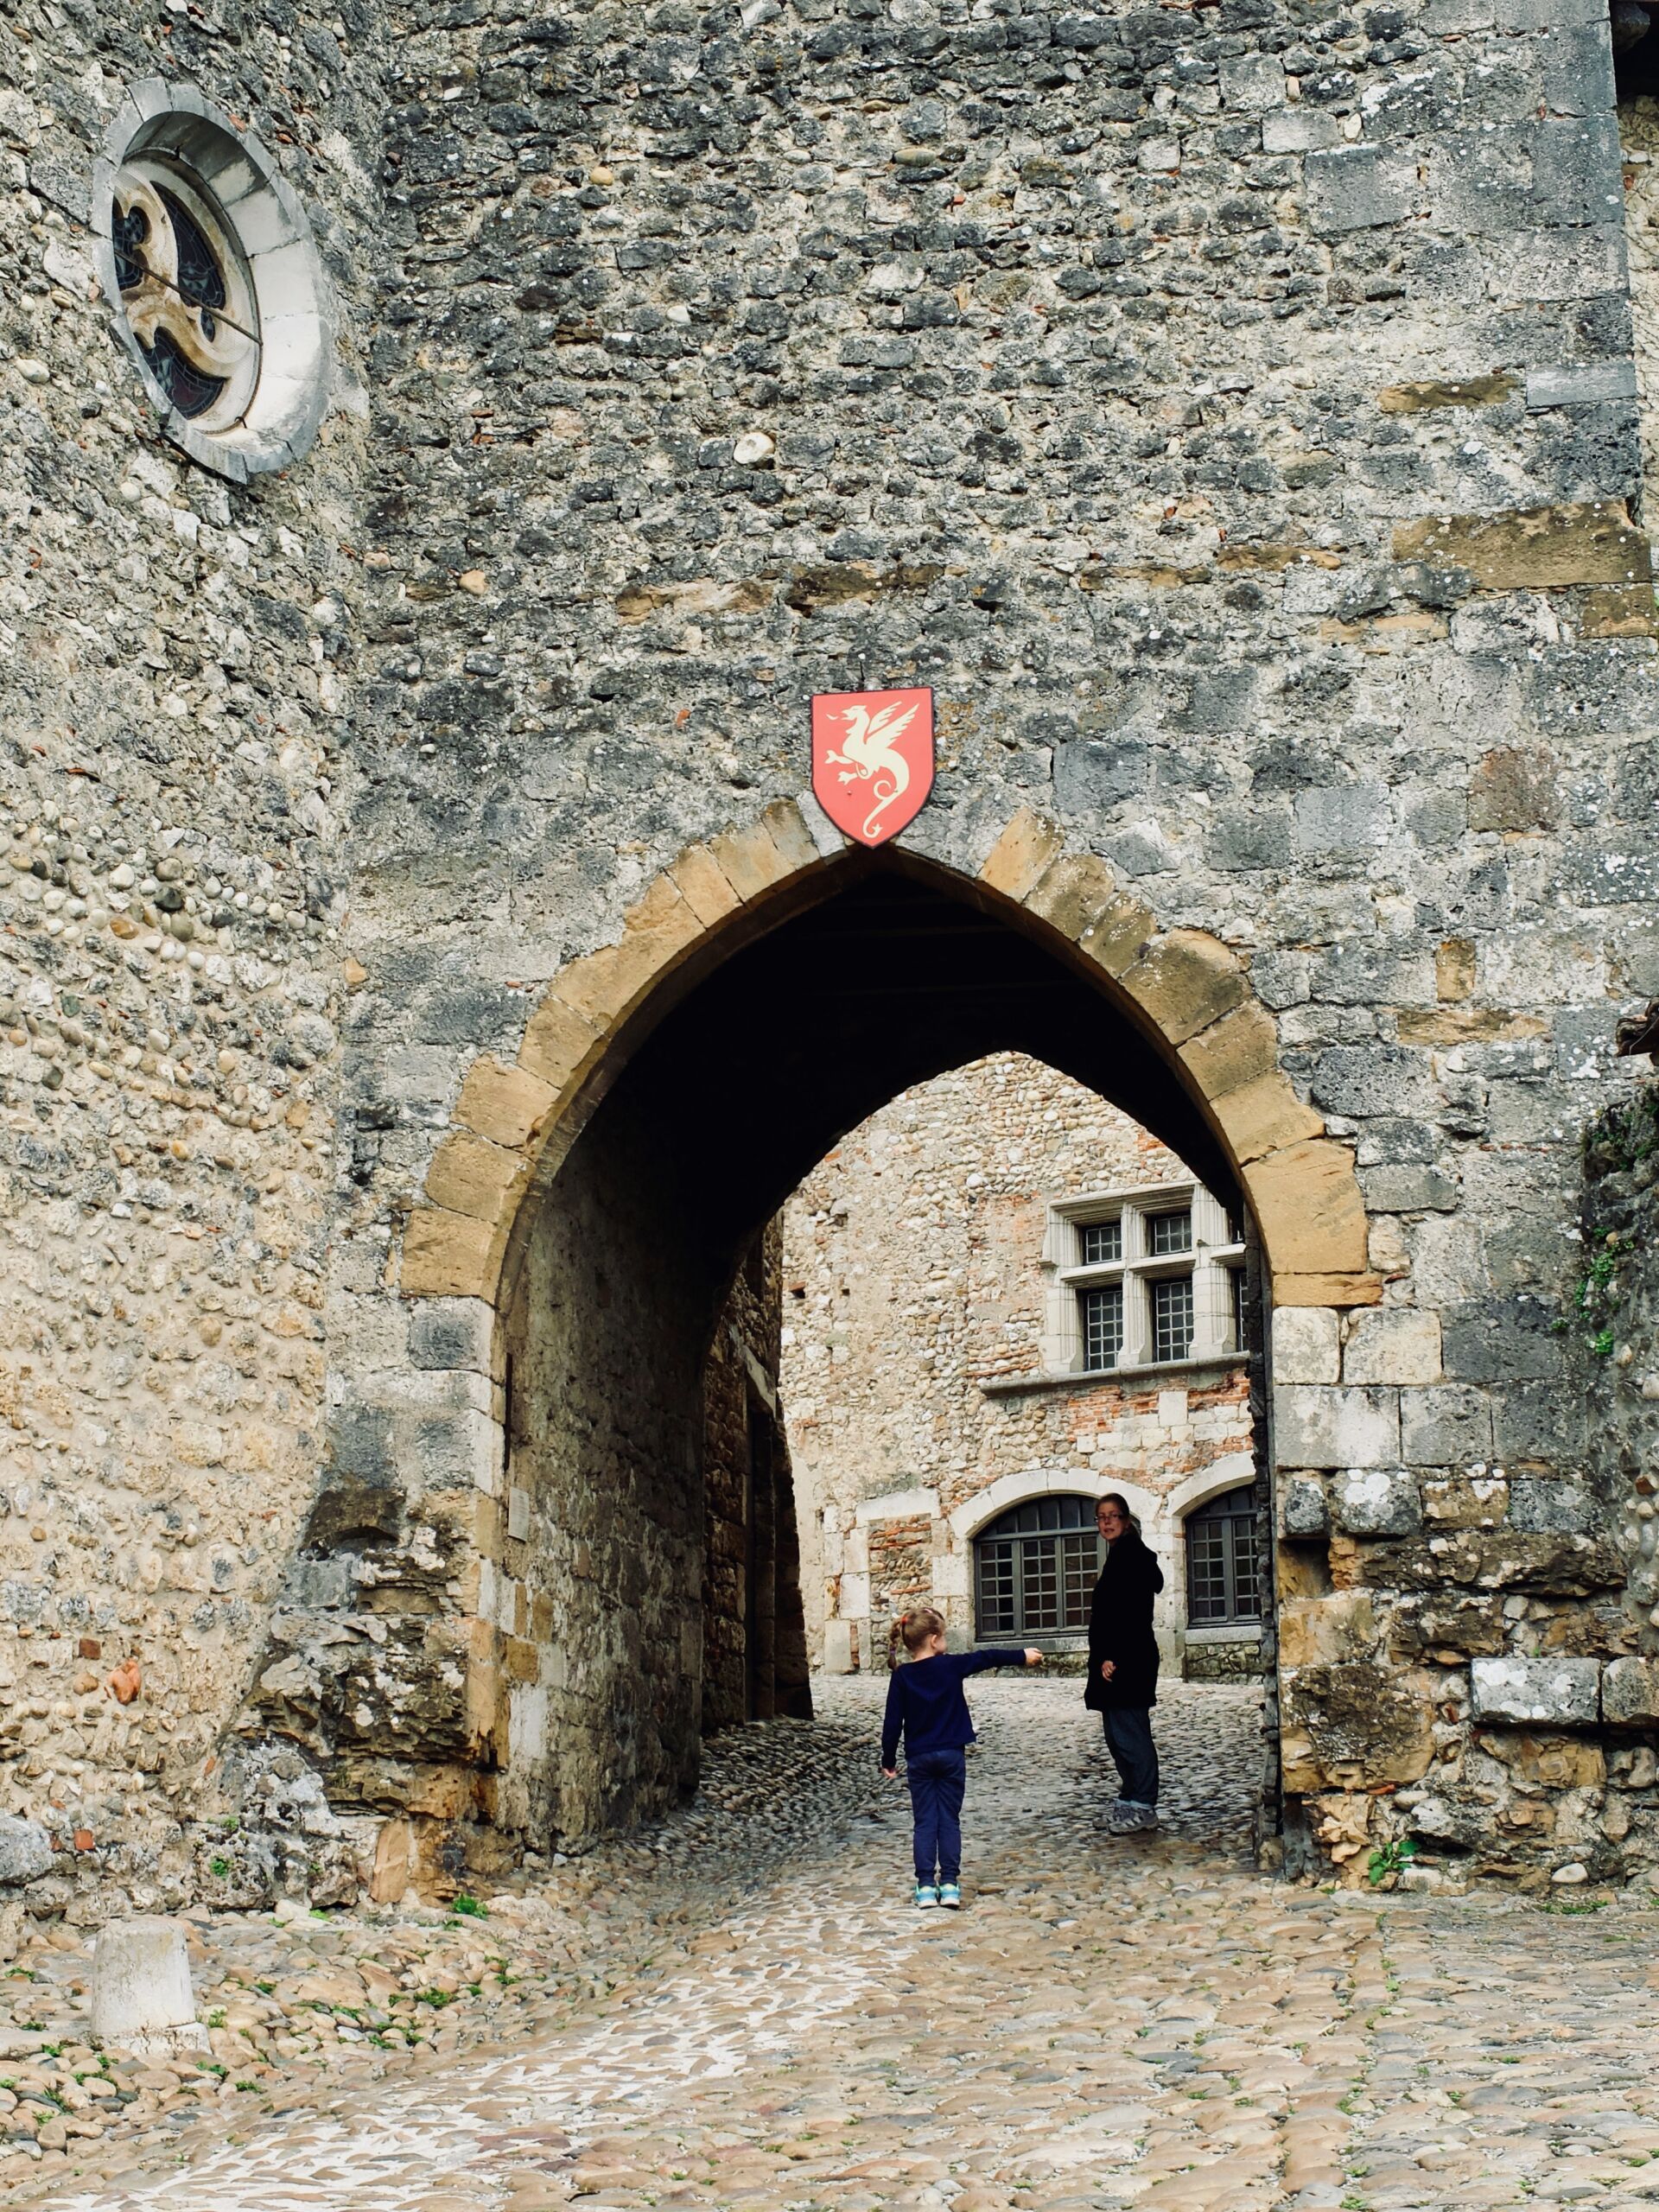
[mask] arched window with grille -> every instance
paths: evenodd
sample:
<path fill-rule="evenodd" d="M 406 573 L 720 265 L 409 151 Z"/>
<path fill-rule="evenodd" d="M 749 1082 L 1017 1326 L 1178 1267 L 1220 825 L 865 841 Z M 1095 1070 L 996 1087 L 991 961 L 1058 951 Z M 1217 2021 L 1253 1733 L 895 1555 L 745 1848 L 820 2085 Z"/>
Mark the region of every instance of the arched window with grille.
<path fill-rule="evenodd" d="M 1095 1524 L 1095 1503 L 1092 1497 L 1062 1494 L 1033 1499 L 1011 1509 L 982 1531 L 975 1545 L 976 1580 L 976 1634 L 981 1642 L 1086 1632 L 1090 1598 L 1104 1554 Z"/>
<path fill-rule="evenodd" d="M 1205 1502 L 1185 1517 L 1187 1624 L 1195 1628 L 1257 1622 L 1262 1616 L 1257 1500 L 1255 1484 L 1243 1484 Z"/>

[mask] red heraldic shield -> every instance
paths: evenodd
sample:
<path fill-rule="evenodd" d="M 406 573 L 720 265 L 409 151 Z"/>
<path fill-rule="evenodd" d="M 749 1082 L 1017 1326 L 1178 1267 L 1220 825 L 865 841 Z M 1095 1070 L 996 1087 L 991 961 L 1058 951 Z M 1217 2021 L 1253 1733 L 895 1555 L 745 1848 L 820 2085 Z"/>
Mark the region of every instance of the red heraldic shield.
<path fill-rule="evenodd" d="M 888 841 L 913 820 L 930 794 L 935 776 L 932 692 L 925 689 L 814 695 L 811 700 L 812 790 L 829 818 L 847 836 L 872 848 Z"/>

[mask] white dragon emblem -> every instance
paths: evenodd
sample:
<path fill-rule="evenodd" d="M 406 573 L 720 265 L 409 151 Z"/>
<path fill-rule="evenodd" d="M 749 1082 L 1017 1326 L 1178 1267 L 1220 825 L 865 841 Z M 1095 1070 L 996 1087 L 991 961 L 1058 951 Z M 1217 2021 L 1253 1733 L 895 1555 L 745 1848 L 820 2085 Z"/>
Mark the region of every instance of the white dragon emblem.
<path fill-rule="evenodd" d="M 874 836 L 880 816 L 906 793 L 910 781 L 910 766 L 892 743 L 911 722 L 918 709 L 915 703 L 900 714 L 896 702 L 881 709 L 873 716 L 862 705 L 854 704 L 839 710 L 848 727 L 842 752 L 829 752 L 825 756 L 826 766 L 839 766 L 843 772 L 837 779 L 844 785 L 858 780 L 873 783 L 874 804 L 865 821 L 861 834 L 867 839 Z"/>

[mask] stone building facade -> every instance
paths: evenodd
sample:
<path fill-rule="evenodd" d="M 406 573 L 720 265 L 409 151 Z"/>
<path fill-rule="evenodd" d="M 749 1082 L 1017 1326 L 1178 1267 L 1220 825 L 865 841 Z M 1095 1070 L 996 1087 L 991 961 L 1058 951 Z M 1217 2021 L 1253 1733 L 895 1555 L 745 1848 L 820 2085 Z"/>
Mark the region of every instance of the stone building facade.
<path fill-rule="evenodd" d="M 1637 1871 L 1652 1853 L 1629 1802 L 1659 1722 L 1641 1686 L 1659 1636 L 1623 1533 L 1632 1461 L 1603 1432 L 1633 1414 L 1576 1329 L 1585 1127 L 1631 1094 L 1615 1022 L 1659 988 L 1652 829 L 1654 620 L 1640 435 L 1649 263 L 1627 251 L 1618 86 L 1599 0 L 1421 0 L 1337 16 L 1295 0 L 1071 9 L 1031 0 L 786 0 L 558 12 L 385 0 L 138 11 L 17 0 L 0 54 L 3 766 L 10 858 L 0 891 L 0 1357 L 7 1428 L 0 1607 L 10 1806 L 42 1815 L 102 1895 L 166 1893 L 221 1817 L 287 1837 L 283 1866 L 415 1859 L 430 1875 L 652 1809 L 694 1771 L 705 1676 L 707 1363 L 742 1256 L 789 1192 L 845 1133 L 913 1085 L 995 1051 L 1043 1059 L 1129 1112 L 1254 1225 L 1267 1285 L 1285 1851 L 1348 1866 L 1410 1828 L 1522 1880 Z M 893 682 L 932 687 L 940 737 L 934 798 L 889 849 L 849 848 L 804 798 L 808 696 Z"/>
<path fill-rule="evenodd" d="M 791 1431 L 810 1639 L 831 1670 L 886 1664 L 891 1620 L 909 1604 L 931 1604 L 944 1611 L 954 1641 L 1036 1642 L 1059 1657 L 1081 1648 L 1079 1613 L 1094 1551 L 1085 1528 L 1065 1591 L 1053 1578 L 1054 1539 L 1003 1540 L 986 1535 L 1031 1500 L 1081 1500 L 1090 1528 L 1095 1498 L 1113 1489 L 1128 1496 L 1166 1571 L 1157 1624 L 1166 1666 L 1198 1675 L 1257 1670 L 1262 1651 L 1251 1516 L 1243 1608 L 1208 1588 L 1187 1592 L 1187 1514 L 1257 1482 L 1259 1445 L 1244 1331 L 1246 1254 L 1229 1220 L 1174 1154 L 1092 1091 L 1022 1057 L 1004 1053 L 943 1076 L 893 1102 L 842 1141 L 798 1189 L 785 1211 L 783 1393 Z M 1153 1281 L 1183 1325 L 1173 1341 L 1149 1342 Z M 1111 1338 L 1086 1345 L 1083 1319 L 1103 1290 Z M 1098 1224 L 1125 1265 L 1080 1249 L 1079 1224 Z M 1001 1584 L 1029 1578 L 1032 1603 L 1006 1603 Z M 1257 1344 L 1255 1408 L 1263 1406 Z"/>

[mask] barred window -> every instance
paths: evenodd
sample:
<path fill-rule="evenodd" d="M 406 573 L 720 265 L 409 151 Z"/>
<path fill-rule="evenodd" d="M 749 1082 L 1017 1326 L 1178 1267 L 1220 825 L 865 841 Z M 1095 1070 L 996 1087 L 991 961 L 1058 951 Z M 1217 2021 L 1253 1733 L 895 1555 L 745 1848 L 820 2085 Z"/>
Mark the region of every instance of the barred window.
<path fill-rule="evenodd" d="M 1123 1292 L 1121 1284 L 1088 1288 L 1079 1293 L 1079 1308 L 1084 1344 L 1084 1370 L 1095 1373 L 1112 1368 L 1117 1362 L 1124 1340 Z"/>
<path fill-rule="evenodd" d="M 1255 1485 L 1249 1483 L 1215 1497 L 1187 1516 L 1185 1525 L 1187 1569 L 1187 1613 L 1189 1624 L 1195 1627 L 1256 1622 L 1261 1617 L 1259 1531 Z"/>
<path fill-rule="evenodd" d="M 1193 1332 L 1193 1302 L 1192 1277 L 1182 1276 L 1153 1281 L 1151 1287 L 1153 1359 L 1159 1363 L 1184 1359 L 1189 1357 Z"/>
<path fill-rule="evenodd" d="M 1087 1629 L 1090 1598 L 1103 1558 L 1092 1499 L 1066 1494 L 1029 1501 L 1004 1514 L 982 1533 L 975 1544 L 976 1578 L 976 1634 L 981 1641 L 1078 1632 Z"/>
<path fill-rule="evenodd" d="M 1120 1262 L 1123 1257 L 1122 1220 L 1119 1217 L 1107 1221 L 1081 1224 L 1079 1230 L 1081 1264 L 1089 1267 Z"/>
<path fill-rule="evenodd" d="M 1185 1252 L 1192 1249 L 1192 1213 L 1190 1208 L 1150 1215 L 1147 1223 L 1150 1254 L 1154 1257 Z"/>

